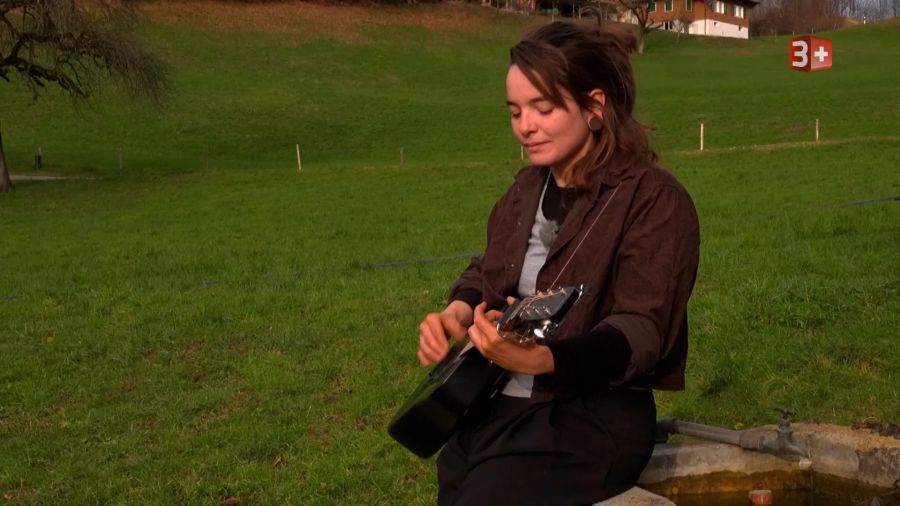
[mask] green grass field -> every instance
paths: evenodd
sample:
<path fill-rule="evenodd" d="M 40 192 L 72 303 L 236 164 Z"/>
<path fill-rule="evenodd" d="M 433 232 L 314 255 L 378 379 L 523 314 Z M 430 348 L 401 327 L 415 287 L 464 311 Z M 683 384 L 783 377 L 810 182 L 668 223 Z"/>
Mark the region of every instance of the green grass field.
<path fill-rule="evenodd" d="M 77 108 L 55 91 L 32 103 L 27 90 L 0 82 L 0 114 L 7 157 L 14 173 L 27 174 L 36 147 L 43 146 L 49 174 L 94 176 L 101 179 L 18 183 L 13 194 L 0 195 L 0 497 L 12 504 L 213 504 L 232 496 L 247 504 L 432 504 L 435 491 L 433 463 L 417 459 L 387 437 L 386 422 L 424 373 L 415 358 L 417 321 L 440 305 L 465 259 L 432 260 L 471 253 L 483 247 L 485 216 L 522 162 L 507 123 L 503 84 L 508 49 L 526 25 L 542 21 L 462 6 L 375 9 L 308 6 L 257 7 L 276 18 L 252 15 L 248 7 L 201 3 L 170 16 L 157 4 L 145 37 L 170 61 L 175 92 L 165 112 L 146 111 L 106 92 L 89 107 Z M 636 56 L 641 119 L 657 126 L 653 138 L 663 161 L 689 189 L 700 213 L 703 239 L 701 268 L 691 307 L 692 340 L 686 392 L 659 395 L 660 414 L 734 428 L 775 422 L 774 403 L 794 407 L 800 420 L 900 422 L 900 202 L 847 203 L 900 195 L 900 64 L 900 24 L 859 27 L 826 34 L 835 44 L 835 68 L 815 74 L 792 73 L 787 66 L 787 37 L 739 41 L 688 39 L 655 34 L 644 56 Z M 706 123 L 708 152 L 696 152 L 700 121 Z M 304 172 L 296 174 L 295 143 L 303 147 Z M 815 119 L 821 119 L 822 144 L 802 144 L 813 139 Z"/>

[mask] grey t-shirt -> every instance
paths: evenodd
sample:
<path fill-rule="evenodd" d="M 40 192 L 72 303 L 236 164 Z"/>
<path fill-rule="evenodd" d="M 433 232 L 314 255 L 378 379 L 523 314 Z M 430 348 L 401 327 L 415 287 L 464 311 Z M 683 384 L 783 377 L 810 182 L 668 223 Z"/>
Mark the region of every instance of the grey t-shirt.
<path fill-rule="evenodd" d="M 518 286 L 519 297 L 523 298 L 534 294 L 536 289 L 536 278 L 547 257 L 550 247 L 557 236 L 559 231 L 559 225 L 556 221 L 547 219 L 542 210 L 544 198 L 547 192 L 548 182 L 546 182 L 536 214 L 523 264 Z M 529 374 L 517 373 L 511 373 L 501 393 L 508 396 L 530 398 L 532 391 L 534 376 Z"/>

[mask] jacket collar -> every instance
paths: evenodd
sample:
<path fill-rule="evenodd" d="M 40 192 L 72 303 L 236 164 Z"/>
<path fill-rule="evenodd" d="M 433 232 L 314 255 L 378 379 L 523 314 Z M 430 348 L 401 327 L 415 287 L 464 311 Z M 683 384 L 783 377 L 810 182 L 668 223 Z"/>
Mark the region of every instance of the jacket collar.
<path fill-rule="evenodd" d="M 595 202 L 599 196 L 602 186 L 615 187 L 624 179 L 630 178 L 629 168 L 631 164 L 626 161 L 623 156 L 616 154 L 601 168 L 592 174 L 591 185 L 595 190 L 587 194 L 591 201 Z M 515 178 L 516 183 L 521 190 L 517 192 L 517 196 L 521 197 L 525 191 L 525 195 L 530 195 L 525 189 L 533 189 L 537 187 L 537 195 L 539 200 L 541 190 L 550 170 L 548 166 L 531 165 L 521 170 Z"/>
<path fill-rule="evenodd" d="M 603 193 L 603 189 L 618 186 L 622 180 L 631 177 L 628 164 L 619 156 L 614 156 L 605 166 L 594 173 L 592 179 L 592 186 L 595 190 L 580 195 L 575 201 L 556 239 L 548 252 L 547 262 L 577 235 L 582 228 L 586 217 L 595 206 Z M 513 205 L 518 209 L 517 224 L 518 234 L 517 241 L 521 244 L 527 244 L 532 228 L 521 224 L 533 224 L 544 183 L 550 171 L 548 166 L 532 166 L 522 169 L 516 177 L 516 192 Z"/>

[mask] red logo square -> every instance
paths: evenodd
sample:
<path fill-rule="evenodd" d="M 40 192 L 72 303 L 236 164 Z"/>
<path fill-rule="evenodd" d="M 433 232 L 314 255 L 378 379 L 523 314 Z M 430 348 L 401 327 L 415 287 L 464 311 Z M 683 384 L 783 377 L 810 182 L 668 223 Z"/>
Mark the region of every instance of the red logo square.
<path fill-rule="evenodd" d="M 829 69 L 832 67 L 832 44 L 830 40 L 824 38 L 809 36 L 802 36 L 791 39 L 790 44 L 790 67 L 794 70 L 806 72 L 810 72 Z"/>

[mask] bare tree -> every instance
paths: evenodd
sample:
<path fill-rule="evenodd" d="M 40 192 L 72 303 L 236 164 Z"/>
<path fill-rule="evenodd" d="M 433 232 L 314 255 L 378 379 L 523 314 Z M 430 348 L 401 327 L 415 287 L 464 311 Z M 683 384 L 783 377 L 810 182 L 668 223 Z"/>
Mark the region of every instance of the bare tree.
<path fill-rule="evenodd" d="M 845 17 L 850 17 L 874 21 L 892 17 L 900 17 L 900 0 L 760 0 L 760 4 L 754 9 L 754 19 L 762 20 L 760 33 L 769 33 L 768 29 L 777 28 L 770 33 L 791 33 L 791 31 L 805 31 L 811 29 L 823 29 L 828 28 L 830 24 L 834 24 L 834 17 L 842 21 Z M 816 26 L 824 21 L 822 28 Z M 810 18 L 816 18 L 815 22 L 810 22 Z"/>
<path fill-rule="evenodd" d="M 163 62 L 143 47 L 134 34 L 138 19 L 135 0 L 0 0 L 0 78 L 10 83 L 15 79 L 22 81 L 30 88 L 35 100 L 48 83 L 54 83 L 77 99 L 87 99 L 104 82 L 110 78 L 129 95 L 160 107 L 169 89 Z M 8 191 L 10 185 L 5 163 L 0 156 L 0 192 Z"/>
<path fill-rule="evenodd" d="M 616 0 L 580 0 L 575 3 L 578 7 L 579 17 L 590 15 L 594 16 L 600 22 L 611 19 L 618 20 L 619 7 Z"/>
<path fill-rule="evenodd" d="M 790 34 L 804 33 L 835 29 L 845 25 L 847 15 L 851 16 L 856 4 L 856 0 L 792 0 L 788 1 L 772 0 L 765 0 L 755 9 L 751 25 L 751 33 L 763 35 Z"/>
<path fill-rule="evenodd" d="M 680 40 L 680 36 L 682 33 L 687 35 L 690 31 L 690 27 L 693 22 L 693 18 L 689 12 L 684 11 L 680 16 L 673 20 L 673 25 L 676 31 L 676 45 Z"/>
<path fill-rule="evenodd" d="M 886 18 L 893 17 L 900 17 L 900 0 L 886 0 L 887 5 L 884 6 L 884 16 L 882 16 Z"/>
<path fill-rule="evenodd" d="M 637 22 L 638 30 L 638 52 L 643 54 L 645 45 L 645 37 L 651 32 L 661 27 L 663 23 L 655 23 L 650 19 L 649 4 L 648 0 L 617 0 L 617 2 L 629 12 Z"/>

